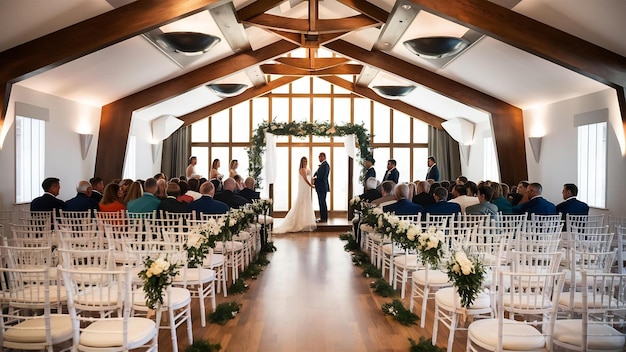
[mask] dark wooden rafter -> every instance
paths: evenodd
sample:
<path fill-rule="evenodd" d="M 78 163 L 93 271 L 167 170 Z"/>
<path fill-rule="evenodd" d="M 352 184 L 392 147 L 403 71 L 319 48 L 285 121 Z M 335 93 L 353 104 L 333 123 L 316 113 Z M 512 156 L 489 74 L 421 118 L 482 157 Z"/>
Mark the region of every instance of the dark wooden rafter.
<path fill-rule="evenodd" d="M 242 8 L 236 12 L 237 17 L 240 22 L 246 21 L 263 14 L 264 13 L 281 4 L 285 0 L 257 0 L 259 1 L 254 1 L 248 5 Z"/>
<path fill-rule="evenodd" d="M 315 23 L 316 32 L 321 34 L 336 33 L 343 33 L 356 30 L 380 25 L 380 23 L 369 18 L 363 15 L 357 15 L 355 16 L 338 19 L 318 19 Z M 291 18 L 266 14 L 263 14 L 243 22 L 249 25 L 269 29 L 279 30 L 296 33 L 308 33 L 310 21 L 307 19 Z"/>
<path fill-rule="evenodd" d="M 457 82 L 384 53 L 376 51 L 371 52 L 341 40 L 327 44 L 325 47 L 341 55 L 405 78 L 435 91 L 443 95 L 467 105 L 491 114 L 497 151 L 500 156 L 508 156 L 499 158 L 501 177 L 504 182 L 511 183 L 527 178 L 526 159 L 522 111 L 518 108 L 486 94 Z"/>
<path fill-rule="evenodd" d="M 356 86 L 353 83 L 339 77 L 322 77 L 320 78 L 330 83 L 352 92 L 362 97 L 375 101 L 427 123 L 438 129 L 442 129 L 441 123 L 445 121 L 444 119 L 408 104 L 398 100 L 392 100 L 381 97 L 370 89 L 365 87 Z"/>
<path fill-rule="evenodd" d="M 315 71 L 334 67 L 348 63 L 351 60 L 344 58 L 317 58 L 309 56 L 309 58 L 286 58 L 288 57 L 277 58 L 275 61 L 285 65 L 306 70 Z"/>
<path fill-rule="evenodd" d="M 98 151 L 96 159 L 95 172 L 105 180 L 121 177 L 124 157 L 126 149 L 126 143 L 110 143 L 114 140 L 119 140 L 119 136 L 127 136 L 129 132 L 132 113 L 138 109 L 150 106 L 188 91 L 202 85 L 247 68 L 267 61 L 296 49 L 297 45 L 284 41 L 280 41 L 254 51 L 248 51 L 236 54 L 146 89 L 140 92 L 128 96 L 106 105 L 102 108 Z"/>
<path fill-rule="evenodd" d="M 346 32 L 341 32 L 333 33 L 321 34 L 314 36 L 302 33 L 298 33 L 288 32 L 278 30 L 270 29 L 265 29 L 272 32 L 291 42 L 299 45 L 305 48 L 318 48 L 322 45 L 326 43 L 334 40 L 348 33 Z"/>
<path fill-rule="evenodd" d="M 557 29 L 488 1 L 478 0 L 450 1 L 430 0 L 409 0 L 424 10 L 472 29 L 478 32 L 545 59 L 569 69 L 614 88 L 617 94 L 625 136 L 626 134 L 626 58 L 613 52 Z"/>
<path fill-rule="evenodd" d="M 326 68 L 314 70 L 310 70 L 292 67 L 291 66 L 276 64 L 263 64 L 261 67 L 262 71 L 266 74 L 290 76 L 318 76 L 341 75 L 356 75 L 360 73 L 362 69 L 362 65 L 352 64 L 347 64 Z"/>
<path fill-rule="evenodd" d="M 263 86 L 250 88 L 238 95 L 234 97 L 227 98 L 205 107 L 179 117 L 178 118 L 184 121 L 183 127 L 189 125 L 238 104 L 268 93 L 275 89 L 292 82 L 298 79 L 300 77 L 282 77 L 269 82 Z"/>
<path fill-rule="evenodd" d="M 49 34 L 0 53 L 0 94 L 2 101 L 0 108 L 0 127 L 4 121 L 12 84 L 59 66 L 68 62 L 179 19 L 206 9 L 219 2 L 215 0 L 190 0 L 186 1 L 172 0 L 139 0 L 129 4 Z"/>
<path fill-rule="evenodd" d="M 389 16 L 388 12 L 380 8 L 365 0 L 337 0 L 342 4 L 356 11 L 361 13 L 366 16 L 370 17 L 372 19 L 381 23 L 385 23 Z"/>

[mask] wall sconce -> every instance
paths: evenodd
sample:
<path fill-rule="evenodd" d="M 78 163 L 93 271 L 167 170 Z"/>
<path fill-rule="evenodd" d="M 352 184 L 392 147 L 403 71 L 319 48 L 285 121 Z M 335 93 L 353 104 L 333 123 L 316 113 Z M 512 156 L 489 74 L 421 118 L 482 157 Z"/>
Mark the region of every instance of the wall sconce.
<path fill-rule="evenodd" d="M 88 153 L 93 136 L 93 134 L 79 134 L 79 139 L 82 158 L 84 160 L 85 160 Z"/>
<path fill-rule="evenodd" d="M 470 44 L 467 40 L 463 38 L 444 36 L 435 36 L 431 37 L 424 37 L 408 40 L 403 43 L 407 49 L 414 54 L 426 59 L 439 59 L 455 55 L 465 49 Z"/>
<path fill-rule="evenodd" d="M 543 137 L 530 137 L 528 138 L 534 157 L 534 158 L 537 163 L 539 162 L 541 146 Z"/>
<path fill-rule="evenodd" d="M 180 53 L 184 55 L 192 56 L 204 54 L 218 44 L 221 40 L 220 38 L 209 34 L 196 32 L 170 32 L 168 33 L 164 33 L 158 36 L 156 40 L 161 46 L 172 51 Z"/>
<path fill-rule="evenodd" d="M 224 98 L 233 97 L 239 95 L 249 87 L 245 84 L 224 83 L 220 84 L 211 84 L 207 85 L 210 91 L 219 97 Z"/>
<path fill-rule="evenodd" d="M 371 88 L 379 95 L 387 99 L 398 99 L 411 93 L 417 86 L 392 86 L 386 85 L 388 86 L 375 86 Z"/>

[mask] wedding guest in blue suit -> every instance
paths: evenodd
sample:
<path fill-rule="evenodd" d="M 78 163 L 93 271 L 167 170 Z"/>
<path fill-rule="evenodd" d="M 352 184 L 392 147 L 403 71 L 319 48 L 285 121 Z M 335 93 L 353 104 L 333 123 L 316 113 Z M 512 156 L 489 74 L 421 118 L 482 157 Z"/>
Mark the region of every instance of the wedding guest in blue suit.
<path fill-rule="evenodd" d="M 443 187 L 438 187 L 433 191 L 433 196 L 435 200 L 435 203 L 427 206 L 424 208 L 423 217 L 421 218 L 425 219 L 425 214 L 441 215 L 445 215 L 456 214 L 461 212 L 461 208 L 459 204 L 455 203 L 451 203 L 447 201 L 448 193 L 447 189 Z"/>
<path fill-rule="evenodd" d="M 435 159 L 433 156 L 429 156 L 427 160 L 427 164 L 429 168 L 427 172 L 426 179 L 427 180 L 431 179 L 438 183 L 440 176 L 440 174 Z"/>
<path fill-rule="evenodd" d="M 50 177 L 45 179 L 42 183 L 42 187 L 44 191 L 43 195 L 32 200 L 30 204 L 30 211 L 51 211 L 54 209 L 63 209 L 65 202 L 55 197 L 59 196 L 60 188 L 60 181 L 58 178 Z"/>
<path fill-rule="evenodd" d="M 320 211 L 320 217 L 316 222 L 327 222 L 328 218 L 328 211 L 326 198 L 330 188 L 328 179 L 329 177 L 330 167 L 326 159 L 326 155 L 323 151 L 319 156 L 320 165 L 314 175 L 314 184 L 316 192 L 318 196 L 319 207 Z"/>
<path fill-rule="evenodd" d="M 578 191 L 577 185 L 571 183 L 567 183 L 563 185 L 562 195 L 565 202 L 556 205 L 556 211 L 562 214 L 564 220 L 567 214 L 578 215 L 588 215 L 589 211 L 589 208 L 587 204 L 583 202 L 576 199 Z"/>
<path fill-rule="evenodd" d="M 383 207 L 383 211 L 388 212 L 392 212 L 398 215 L 416 215 L 421 212 L 422 212 L 424 208 L 421 205 L 413 203 L 409 198 L 409 188 L 407 184 L 397 184 L 394 190 L 394 194 L 397 202 Z"/>
<path fill-rule="evenodd" d="M 227 204 L 217 200 L 213 199 L 214 191 L 214 186 L 212 182 L 206 181 L 201 185 L 199 190 L 202 195 L 198 200 L 192 201 L 189 205 L 189 210 L 191 211 L 195 210 L 199 218 L 200 213 L 207 214 L 224 214 L 228 212 L 229 208 Z"/>
<path fill-rule="evenodd" d="M 383 182 L 388 180 L 392 181 L 396 184 L 398 184 L 399 176 L 399 172 L 396 168 L 396 160 L 392 159 L 389 159 L 387 165 L 387 170 L 383 178 Z"/>
<path fill-rule="evenodd" d="M 531 183 L 526 190 L 526 194 L 529 200 L 529 201 L 514 206 L 512 210 L 514 214 L 519 214 L 528 213 L 528 217 L 532 214 L 545 215 L 553 215 L 557 214 L 557 211 L 555 205 L 542 197 L 542 188 L 541 184 L 537 183 Z"/>
<path fill-rule="evenodd" d="M 366 172 L 363 179 L 364 191 L 365 193 L 368 189 L 366 184 L 369 178 L 376 178 L 376 172 L 374 166 L 375 162 L 374 158 L 370 156 L 370 157 L 365 158 L 364 164 L 366 171 Z"/>
<path fill-rule="evenodd" d="M 66 201 L 63 209 L 67 211 L 84 211 L 91 210 L 99 208 L 98 204 L 95 200 L 91 198 L 92 188 L 91 184 L 88 181 L 84 180 L 79 182 L 76 188 L 77 192 L 77 196 L 67 201 Z"/>

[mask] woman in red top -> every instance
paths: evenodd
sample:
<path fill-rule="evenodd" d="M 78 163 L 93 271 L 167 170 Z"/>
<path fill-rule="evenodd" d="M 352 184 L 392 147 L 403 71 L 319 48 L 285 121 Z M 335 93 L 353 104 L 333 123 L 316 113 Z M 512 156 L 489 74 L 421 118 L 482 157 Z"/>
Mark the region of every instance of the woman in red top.
<path fill-rule="evenodd" d="M 122 194 L 119 184 L 110 183 L 106 186 L 104 190 L 103 197 L 99 204 L 99 212 L 115 212 L 126 209 L 125 205 L 120 202 Z"/>

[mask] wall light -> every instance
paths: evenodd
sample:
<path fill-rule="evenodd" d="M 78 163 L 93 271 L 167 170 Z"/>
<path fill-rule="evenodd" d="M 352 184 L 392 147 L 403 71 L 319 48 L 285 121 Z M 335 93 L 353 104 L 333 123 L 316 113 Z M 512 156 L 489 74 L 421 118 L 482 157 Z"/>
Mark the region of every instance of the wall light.
<path fill-rule="evenodd" d="M 412 85 L 408 86 L 400 86 L 384 85 L 386 86 L 380 85 L 382 86 L 375 86 L 371 88 L 379 95 L 387 99 L 398 99 L 409 94 L 411 92 L 417 87 Z"/>
<path fill-rule="evenodd" d="M 535 161 L 538 163 L 540 158 L 540 155 L 542 140 L 543 137 L 529 137 L 528 139 L 532 150 Z"/>
<path fill-rule="evenodd" d="M 88 153 L 93 136 L 93 134 L 79 134 L 79 139 L 82 158 L 84 160 L 85 160 Z"/>

